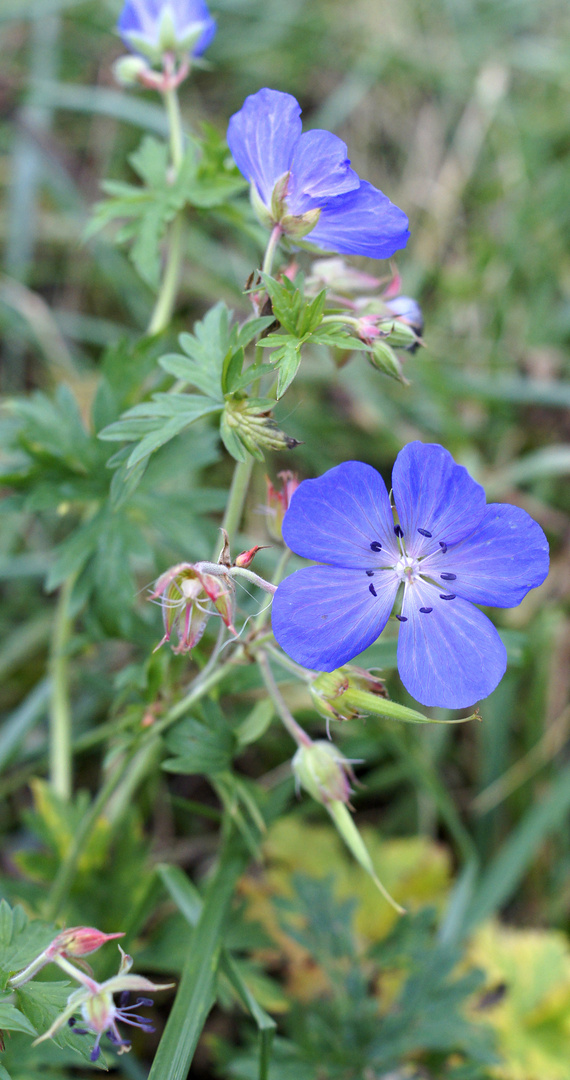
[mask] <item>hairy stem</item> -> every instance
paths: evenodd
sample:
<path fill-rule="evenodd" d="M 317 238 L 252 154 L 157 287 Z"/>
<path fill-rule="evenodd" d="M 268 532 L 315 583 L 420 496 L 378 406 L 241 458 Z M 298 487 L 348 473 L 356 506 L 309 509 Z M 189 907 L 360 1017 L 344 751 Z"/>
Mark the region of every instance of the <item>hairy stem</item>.
<path fill-rule="evenodd" d="M 148 335 L 154 335 L 160 333 L 169 326 L 174 310 L 182 266 L 184 221 L 183 211 L 181 210 L 171 225 L 167 243 L 166 267 L 154 310 L 148 328 Z M 164 92 L 163 97 L 169 125 L 171 163 L 175 179 L 178 174 L 184 158 L 184 144 L 182 122 L 177 91 L 174 87 Z"/>
<path fill-rule="evenodd" d="M 231 543 L 239 526 L 243 512 L 254 461 L 249 455 L 247 461 L 236 463 L 228 499 L 223 519 L 222 526 L 228 534 Z"/>
<path fill-rule="evenodd" d="M 285 727 L 298 746 L 310 746 L 313 742 L 293 717 L 288 708 L 281 694 L 274 677 L 266 654 L 261 651 L 257 655 L 258 664 L 267 690 L 277 712 Z"/>
<path fill-rule="evenodd" d="M 276 224 L 271 232 L 265 253 L 262 268 L 262 273 L 270 274 L 272 267 L 275 254 L 283 231 L 280 225 Z"/>
<path fill-rule="evenodd" d="M 58 598 L 50 659 L 51 692 L 49 713 L 50 721 L 49 768 L 50 782 L 53 790 L 58 796 L 67 801 L 71 798 L 72 787 L 71 710 L 69 696 L 69 664 L 67 652 L 72 626 L 70 611 L 70 604 L 75 578 L 74 574 L 63 584 Z"/>

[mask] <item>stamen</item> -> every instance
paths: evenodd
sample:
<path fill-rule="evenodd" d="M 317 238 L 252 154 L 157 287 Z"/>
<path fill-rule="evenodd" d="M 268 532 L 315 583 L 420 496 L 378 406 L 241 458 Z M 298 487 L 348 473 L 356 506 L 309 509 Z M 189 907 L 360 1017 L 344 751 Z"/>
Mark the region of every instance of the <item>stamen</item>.
<path fill-rule="evenodd" d="M 446 572 L 445 573 L 441 573 L 440 576 L 443 580 L 450 581 L 456 580 L 457 575 L 453 574 L 455 573 L 450 573 Z"/>
<path fill-rule="evenodd" d="M 444 600 L 452 600 L 456 598 L 456 594 L 439 594 L 440 598 Z"/>
<path fill-rule="evenodd" d="M 422 528 L 418 528 L 418 532 L 423 536 L 427 538 L 432 538 L 432 533 L 427 530 Z"/>
<path fill-rule="evenodd" d="M 377 552 L 381 551 L 382 547 L 382 545 L 377 541 L 375 541 L 370 543 L 370 547 L 372 551 Z"/>
<path fill-rule="evenodd" d="M 418 610 L 422 613 L 430 613 L 434 610 L 433 609 L 432 607 L 422 607 Z"/>
<path fill-rule="evenodd" d="M 404 533 L 400 525 L 399 524 L 395 526 L 394 527 L 394 531 L 395 535 L 399 538 L 403 538 L 404 537 Z"/>
<path fill-rule="evenodd" d="M 377 594 L 373 584 L 371 583 L 370 582 L 369 589 L 369 590 L 374 597 L 377 597 Z"/>
<path fill-rule="evenodd" d="M 439 545 L 445 555 L 446 551 L 447 553 L 448 548 L 446 543 L 442 541 L 439 541 Z"/>
<path fill-rule="evenodd" d="M 408 621 L 408 618 L 401 615 L 395 615 L 396 619 L 401 622 L 405 622 Z"/>
<path fill-rule="evenodd" d="M 366 575 L 370 577 L 374 576 L 374 571 L 372 570 L 367 570 L 366 573 Z"/>

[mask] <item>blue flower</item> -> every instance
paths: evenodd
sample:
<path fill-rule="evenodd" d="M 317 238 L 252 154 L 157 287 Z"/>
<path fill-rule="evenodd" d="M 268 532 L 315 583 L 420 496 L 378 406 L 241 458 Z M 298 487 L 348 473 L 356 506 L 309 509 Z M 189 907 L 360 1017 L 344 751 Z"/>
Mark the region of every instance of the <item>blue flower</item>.
<path fill-rule="evenodd" d="M 382 477 L 370 465 L 347 461 L 316 479 L 304 481 L 295 492 L 283 522 L 283 536 L 292 551 L 325 564 L 296 571 L 279 586 L 273 601 L 273 630 L 278 643 L 294 660 L 310 668 L 329 672 L 351 660 L 376 640 L 386 624 L 399 592 L 403 592 L 399 611 L 398 667 L 404 686 L 423 705 L 462 709 L 489 695 L 504 675 L 507 652 L 494 626 L 474 603 L 504 608 L 518 605 L 530 589 L 540 585 L 548 573 L 548 545 L 542 529 L 523 509 L 507 504 L 486 504 L 483 488 L 439 445 L 411 442 L 398 454 L 392 476 L 396 518 Z"/>
<path fill-rule="evenodd" d="M 166 53 L 171 52 L 178 56 L 185 55 L 200 56 L 210 44 L 216 32 L 216 25 L 204 0 L 126 0 L 117 24 L 119 32 L 125 44 L 130 50 L 148 57 L 153 62 L 159 62 Z"/>
<path fill-rule="evenodd" d="M 300 105 L 292 95 L 265 88 L 248 97 L 240 111 L 231 117 L 228 130 L 228 143 L 238 168 L 251 183 L 253 199 L 266 223 L 280 224 L 283 231 L 294 238 L 307 237 L 311 244 L 335 252 L 385 258 L 406 245 L 409 236 L 407 216 L 379 190 L 359 178 L 350 167 L 346 146 L 336 135 L 317 129 L 302 133 Z"/>

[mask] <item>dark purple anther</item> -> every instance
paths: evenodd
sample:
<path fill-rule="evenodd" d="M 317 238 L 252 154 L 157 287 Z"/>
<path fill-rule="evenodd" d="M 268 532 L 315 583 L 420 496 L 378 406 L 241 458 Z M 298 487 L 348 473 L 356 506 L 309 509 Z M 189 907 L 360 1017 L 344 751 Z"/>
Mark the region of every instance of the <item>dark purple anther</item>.
<path fill-rule="evenodd" d="M 377 552 L 381 551 L 382 547 L 382 545 L 377 541 L 375 541 L 370 544 L 371 551 Z"/>
<path fill-rule="evenodd" d="M 374 571 L 372 570 L 367 570 L 366 573 L 366 575 L 370 577 L 374 576 Z"/>
<path fill-rule="evenodd" d="M 430 613 L 434 610 L 433 609 L 432 607 L 422 607 L 418 610 L 422 613 Z"/>
<path fill-rule="evenodd" d="M 373 584 L 371 583 L 370 582 L 369 589 L 369 590 L 374 597 L 378 596 L 377 595 L 376 591 Z"/>
<path fill-rule="evenodd" d="M 97 1043 L 93 1048 L 90 1054 L 90 1061 L 93 1062 L 97 1061 L 100 1055 L 100 1047 Z"/>
<path fill-rule="evenodd" d="M 401 615 L 395 615 L 396 619 L 401 622 L 405 622 L 408 621 L 407 617 L 405 617 Z"/>
<path fill-rule="evenodd" d="M 394 525 L 394 530 L 395 534 L 398 538 L 402 538 L 404 537 L 404 533 L 400 525 L 399 524 L 395 526 Z"/>
<path fill-rule="evenodd" d="M 422 528 L 418 528 L 418 532 L 423 536 L 427 538 L 432 538 L 432 533 L 427 530 Z"/>
<path fill-rule="evenodd" d="M 443 580 L 450 581 L 456 580 L 457 575 L 453 573 L 443 572 L 440 576 Z"/>
<path fill-rule="evenodd" d="M 442 550 L 443 553 L 445 554 L 447 551 L 447 545 L 445 542 L 441 541 L 439 541 L 439 545 Z"/>
<path fill-rule="evenodd" d="M 456 598 L 456 594 L 439 594 L 440 598 L 444 600 L 452 600 Z"/>

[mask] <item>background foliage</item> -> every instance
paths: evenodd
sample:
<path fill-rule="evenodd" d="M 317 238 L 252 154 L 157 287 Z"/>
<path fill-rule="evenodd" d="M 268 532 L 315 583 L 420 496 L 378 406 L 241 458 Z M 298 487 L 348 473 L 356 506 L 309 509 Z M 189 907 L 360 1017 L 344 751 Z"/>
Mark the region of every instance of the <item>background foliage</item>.
<path fill-rule="evenodd" d="M 185 124 L 206 137 L 207 152 L 197 169 L 190 150 L 183 182 L 193 209 L 186 232 L 184 273 L 175 321 L 160 343 L 144 340 L 158 268 L 154 244 L 177 209 L 177 193 L 157 190 L 149 205 L 136 204 L 146 240 L 133 252 L 108 229 L 84 235 L 103 177 L 112 180 L 111 196 L 128 201 L 141 174 L 153 185 L 151 145 L 166 134 L 164 115 L 153 95 L 119 90 L 110 67 L 121 48 L 112 32 L 119 4 L 70 0 L 5 0 L 0 6 L 0 171 L 4 273 L 0 282 L 3 412 L 1 548 L 0 761 L 1 892 L 27 913 L 13 916 L 20 934 L 39 917 L 124 931 L 139 970 L 178 976 L 191 949 L 196 971 L 221 947 L 220 978 L 183 1001 L 198 1035 L 212 998 L 218 997 L 193 1061 L 192 1077 L 256 1077 L 277 1021 L 270 1080 L 382 1076 L 567 1080 L 570 993 L 569 914 L 569 656 L 570 428 L 569 104 L 570 23 L 567 6 L 557 1 L 357 0 L 221 0 L 215 7 L 219 29 L 204 70 L 197 70 L 181 94 Z M 347 141 L 355 167 L 410 214 L 412 240 L 398 262 L 404 292 L 418 297 L 425 313 L 427 346 L 405 359 L 409 388 L 382 377 L 358 354 L 338 368 L 324 348 L 308 344 L 297 380 L 276 410 L 276 419 L 301 445 L 293 452 L 267 454 L 267 472 L 293 467 L 310 477 L 347 458 L 366 460 L 388 475 L 397 451 L 412 438 L 441 442 L 485 485 L 489 498 L 521 504 L 542 524 L 552 545 L 552 574 L 518 609 L 496 613 L 509 651 L 509 673 L 481 709 L 483 723 L 460 727 L 405 727 L 373 719 L 336 726 L 335 737 L 347 756 L 365 760 L 355 815 L 386 884 L 413 914 L 399 923 L 343 852 L 318 807 L 295 799 L 289 774 L 290 740 L 259 705 L 259 685 L 247 667 L 162 738 L 141 739 L 172 709 L 191 662 L 153 649 L 161 634 L 159 612 L 145 602 L 146 586 L 171 563 L 210 556 L 233 466 L 207 415 L 154 453 L 137 486 L 122 457 L 105 467 L 116 447 L 96 435 L 141 398 L 169 386 L 167 371 L 155 363 L 220 299 L 244 317 L 243 288 L 265 245 L 232 169 L 220 179 L 227 117 L 262 84 L 290 91 L 301 100 L 310 125 L 333 129 Z M 80 1037 L 34 1049 L 9 1000 L 0 1005 L 0 1028 L 15 1024 L 0 1069 L 16 1080 L 78 1076 Z M 76 797 L 69 804 L 49 787 L 48 710 L 60 656 L 70 659 Z M 248 853 L 223 867 L 202 899 L 218 841 L 221 811 L 231 806 L 243 842 L 265 856 L 243 875 Z M 264 468 L 256 465 L 240 546 L 268 543 L 263 516 Z M 75 850 L 95 794 L 131 752 L 133 760 L 83 847 Z M 108 1060 L 118 1076 L 144 1077 L 158 1045 L 146 1036 L 129 1056 Z M 406 701 L 395 672 L 395 642 L 385 635 L 366 660 L 383 668 L 394 696 Z M 55 593 L 72 574 L 74 624 L 69 640 L 60 638 Z M 282 682 L 287 701 L 314 735 L 324 727 L 295 683 Z M 111 945 L 96 958 L 98 978 L 115 969 Z M 259 572 L 270 574 L 279 555 L 274 548 L 258 555 Z M 15 929 L 7 908 L 0 929 L 5 950 Z M 195 658 L 203 666 L 213 639 L 209 631 Z M 154 1009 L 159 1029 L 172 1003 Z M 236 879 L 240 903 L 229 910 Z"/>

